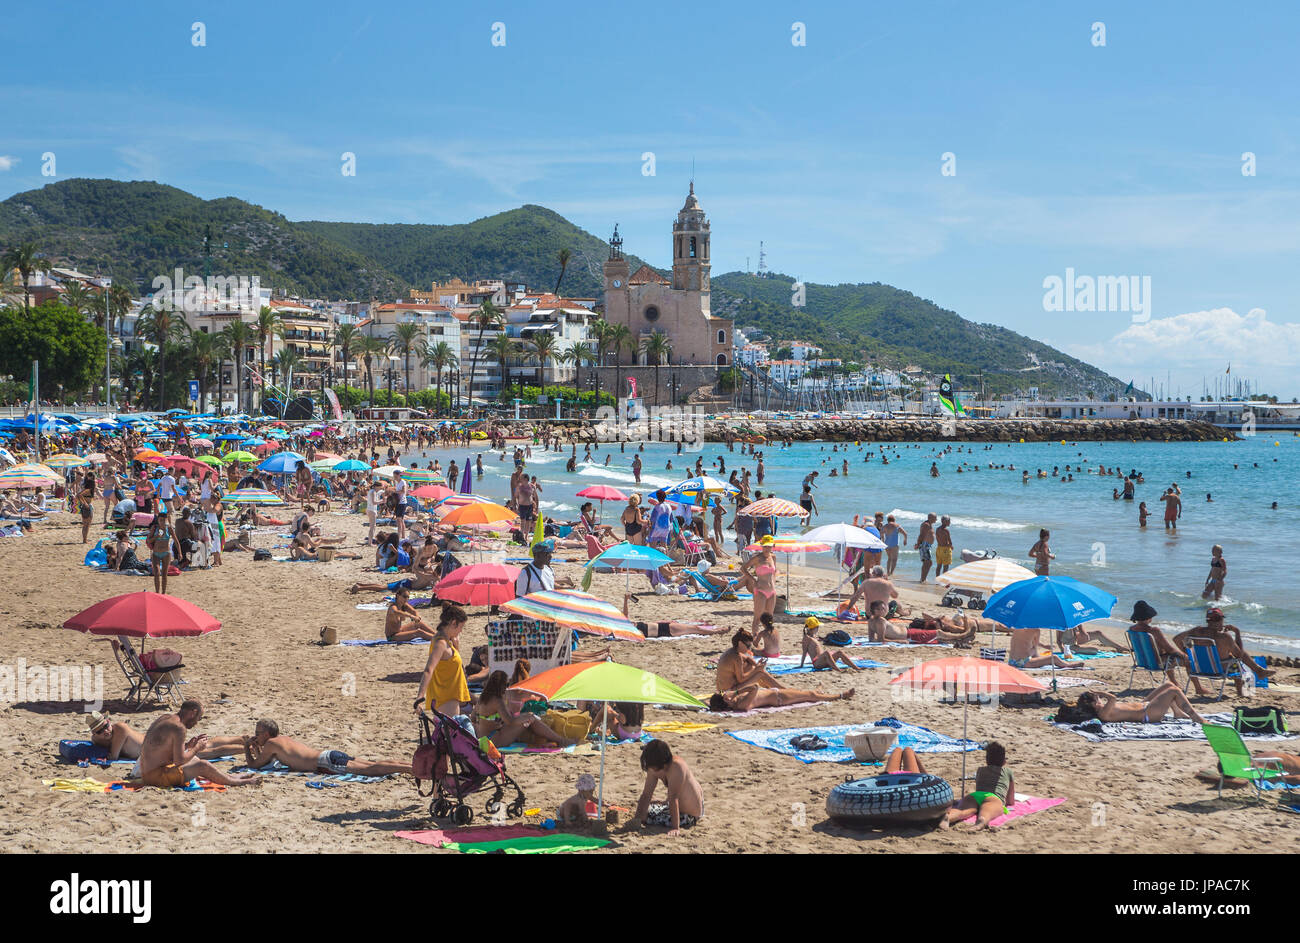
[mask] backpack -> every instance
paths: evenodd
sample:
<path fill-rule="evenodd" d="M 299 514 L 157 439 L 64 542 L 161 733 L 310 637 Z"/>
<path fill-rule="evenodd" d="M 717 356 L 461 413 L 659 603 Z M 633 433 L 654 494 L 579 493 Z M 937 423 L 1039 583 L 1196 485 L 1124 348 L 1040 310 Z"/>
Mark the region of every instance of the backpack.
<path fill-rule="evenodd" d="M 811 751 L 827 749 L 829 745 L 824 739 L 814 734 L 803 734 L 790 739 L 789 745 L 796 750 L 803 751 Z"/>
<path fill-rule="evenodd" d="M 1232 723 L 1233 729 L 1240 733 L 1281 734 L 1288 734 L 1288 727 L 1283 710 L 1278 707 L 1242 707 L 1235 710 Z"/>
<path fill-rule="evenodd" d="M 262 549 L 258 549 L 254 551 L 253 560 L 256 561 L 261 561 L 270 560 L 272 557 L 270 550 Z"/>
<path fill-rule="evenodd" d="M 828 645 L 842 647 L 852 645 L 852 638 L 846 630 L 838 629 L 829 633 L 823 640 L 824 644 Z"/>

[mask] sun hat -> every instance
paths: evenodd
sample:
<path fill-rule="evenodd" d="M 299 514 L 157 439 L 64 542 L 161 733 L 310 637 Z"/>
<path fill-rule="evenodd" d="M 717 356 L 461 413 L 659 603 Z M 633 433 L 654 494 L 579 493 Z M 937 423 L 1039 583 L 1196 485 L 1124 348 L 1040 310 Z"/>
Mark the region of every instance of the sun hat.
<path fill-rule="evenodd" d="M 1134 605 L 1130 619 L 1135 622 L 1154 618 L 1157 614 L 1153 607 L 1143 600 L 1138 600 Z"/>
<path fill-rule="evenodd" d="M 596 782 L 594 776 L 589 773 L 584 773 L 579 776 L 577 780 L 576 787 L 579 791 L 594 791 L 596 787 Z"/>
<path fill-rule="evenodd" d="M 819 620 L 815 617 L 810 616 L 804 622 L 805 629 L 817 629 L 820 625 Z"/>
<path fill-rule="evenodd" d="M 92 711 L 87 718 L 87 724 L 88 728 L 92 734 L 97 732 L 110 723 L 110 717 L 106 712 Z"/>
<path fill-rule="evenodd" d="M 761 546 L 771 546 L 775 544 L 775 538 L 769 534 L 762 537 L 759 542 Z"/>

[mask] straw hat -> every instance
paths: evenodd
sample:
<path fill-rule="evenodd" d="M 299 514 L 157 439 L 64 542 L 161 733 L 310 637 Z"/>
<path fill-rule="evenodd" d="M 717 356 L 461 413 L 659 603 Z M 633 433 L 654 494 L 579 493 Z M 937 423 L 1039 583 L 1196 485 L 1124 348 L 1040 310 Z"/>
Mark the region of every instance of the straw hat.
<path fill-rule="evenodd" d="M 87 718 L 87 725 L 89 730 L 92 734 L 96 733 L 112 721 L 106 712 L 92 711 Z"/>

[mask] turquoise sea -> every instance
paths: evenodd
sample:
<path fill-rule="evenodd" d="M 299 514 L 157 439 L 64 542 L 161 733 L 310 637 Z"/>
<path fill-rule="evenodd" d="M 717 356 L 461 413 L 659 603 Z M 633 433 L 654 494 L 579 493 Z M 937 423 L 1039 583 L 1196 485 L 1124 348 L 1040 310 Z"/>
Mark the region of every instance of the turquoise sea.
<path fill-rule="evenodd" d="M 1120 598 L 1113 615 L 1126 620 L 1136 599 L 1145 599 L 1159 611 L 1157 623 L 1176 631 L 1199 623 L 1207 604 L 1200 599 L 1214 543 L 1222 544 L 1229 568 L 1222 608 L 1255 649 L 1300 654 L 1300 596 L 1291 564 L 1300 558 L 1300 500 L 1297 496 L 1300 439 L 1287 432 L 1224 443 L 1134 443 L 1104 442 L 997 444 L 916 443 L 872 444 L 818 442 L 766 447 L 764 493 L 796 500 L 805 474 L 819 470 L 814 526 L 881 511 L 894 514 L 912 539 L 927 512 L 950 515 L 956 548 L 991 549 L 1023 565 L 1041 526 L 1052 531 L 1053 570 L 1105 588 Z M 610 444 L 592 449 L 593 461 L 566 473 L 567 453 L 534 451 L 527 465 L 543 486 L 542 510 L 563 520 L 576 518 L 581 502 L 574 493 L 593 483 L 607 483 L 627 491 L 635 487 L 630 465 L 634 449 L 642 448 L 642 490 L 671 486 L 689 475 L 695 453 L 676 454 L 675 444 Z M 504 498 L 512 463 L 498 453 L 484 452 L 485 477 L 476 486 L 481 494 Z M 756 469 L 755 458 L 710 442 L 703 451 L 705 468 L 717 475 L 719 458 L 727 468 Z M 1173 482 L 1182 489 L 1183 513 L 1176 535 L 1165 533 L 1160 494 Z M 1134 501 L 1111 499 L 1123 477 L 1096 475 L 1098 465 L 1144 474 Z M 914 582 L 920 574 L 916 552 L 903 551 L 896 576 Z M 465 451 L 433 450 L 408 460 L 464 463 Z M 833 554 L 808 556 L 809 565 L 835 567 Z M 1145 530 L 1138 527 L 1138 502 L 1145 501 L 1151 516 Z M 828 477 L 847 458 L 849 476 Z M 621 508 L 607 504 L 605 518 L 614 519 Z M 1057 477 L 1036 478 L 1039 468 L 1050 474 L 1057 468 Z M 930 463 L 937 463 L 941 477 L 930 477 Z"/>

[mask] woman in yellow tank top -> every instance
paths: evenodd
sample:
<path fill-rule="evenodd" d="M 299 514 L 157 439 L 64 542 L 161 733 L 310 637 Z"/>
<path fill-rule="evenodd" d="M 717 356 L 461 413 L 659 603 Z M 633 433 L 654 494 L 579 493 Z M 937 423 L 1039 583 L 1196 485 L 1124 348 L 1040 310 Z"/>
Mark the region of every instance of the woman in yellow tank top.
<path fill-rule="evenodd" d="M 471 699 L 457 641 L 467 621 L 466 613 L 457 606 L 445 605 L 430 648 L 430 654 L 421 679 L 416 705 L 417 712 L 422 704 L 427 709 L 435 709 L 449 716 L 459 714 L 461 703 L 468 703 Z"/>

